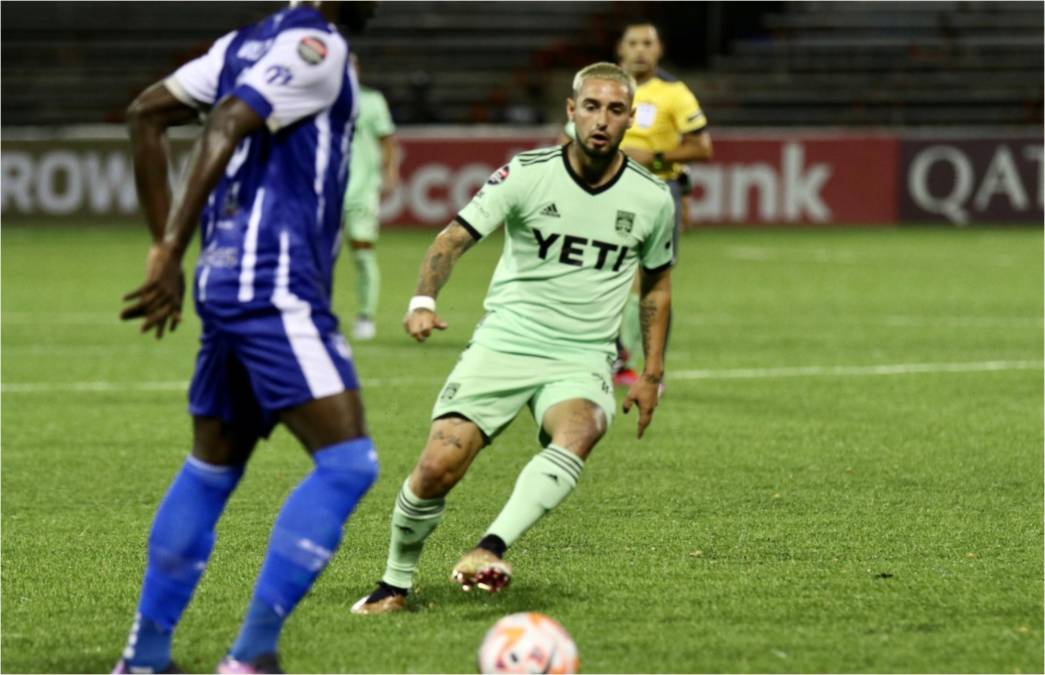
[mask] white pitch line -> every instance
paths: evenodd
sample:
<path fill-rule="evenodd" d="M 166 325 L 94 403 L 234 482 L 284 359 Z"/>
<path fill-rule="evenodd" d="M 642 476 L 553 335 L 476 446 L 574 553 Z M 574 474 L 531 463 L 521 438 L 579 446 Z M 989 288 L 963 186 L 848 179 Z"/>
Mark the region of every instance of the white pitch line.
<path fill-rule="evenodd" d="M 668 380 L 759 379 L 767 379 L 797 377 L 829 377 L 899 375 L 931 373 L 956 373 L 1043 369 L 1045 363 L 1038 361 L 982 361 L 984 362 L 890 364 L 863 366 L 823 366 L 669 371 Z M 122 382 L 96 381 L 91 382 L 42 383 L 38 382 L 4 383 L 0 388 L 5 393 L 72 393 L 166 391 L 187 392 L 188 381 Z M 394 377 L 388 378 L 363 379 L 363 387 L 408 386 L 422 384 L 437 384 L 443 381 L 442 377 Z"/>
<path fill-rule="evenodd" d="M 1043 369 L 1045 363 L 1038 361 L 983 361 L 985 362 L 888 364 L 863 366 L 821 366 L 708 370 L 691 370 L 668 372 L 667 380 L 682 379 L 765 379 L 794 377 L 903 375 L 927 373 L 952 373 Z"/>

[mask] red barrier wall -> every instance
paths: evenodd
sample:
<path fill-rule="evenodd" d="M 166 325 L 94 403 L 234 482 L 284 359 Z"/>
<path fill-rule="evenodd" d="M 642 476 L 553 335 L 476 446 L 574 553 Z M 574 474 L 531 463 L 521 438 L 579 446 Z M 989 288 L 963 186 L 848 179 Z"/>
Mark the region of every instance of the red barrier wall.
<path fill-rule="evenodd" d="M 713 130 L 715 161 L 692 166 L 693 191 L 686 208 L 689 222 L 698 225 L 780 225 L 833 226 L 936 222 L 956 224 L 1042 223 L 1042 138 L 1039 133 L 1005 134 L 971 130 L 960 136 L 929 136 L 904 132 L 788 130 L 748 131 Z M 73 134 L 46 131 L 17 135 L 4 130 L 0 187 L 5 223 L 45 216 L 74 222 L 87 216 L 133 217 L 138 211 L 125 132 L 118 128 L 82 129 Z M 553 144 L 557 128 L 515 131 L 449 127 L 399 132 L 405 155 L 400 187 L 382 201 L 382 219 L 386 224 L 440 226 L 448 222 L 495 169 L 519 151 Z M 183 161 L 188 139 L 175 143 L 176 158 Z"/>
<path fill-rule="evenodd" d="M 958 226 L 973 223 L 1040 223 L 1042 219 L 1042 139 L 1031 135 L 976 139 L 931 139 L 887 133 L 831 132 L 827 133 L 786 131 L 776 134 L 714 134 L 715 161 L 692 166 L 693 191 L 687 205 L 689 221 L 697 225 L 887 225 L 900 223 L 949 222 Z M 383 202 L 382 216 L 385 223 L 438 225 L 447 222 L 492 172 L 518 151 L 552 143 L 551 135 L 522 134 L 509 138 L 476 139 L 465 135 L 404 137 L 403 185 Z"/>
<path fill-rule="evenodd" d="M 1042 138 L 1027 136 L 975 141 L 967 138 L 941 138 L 929 140 L 906 140 L 901 145 L 899 219 L 906 222 L 949 222 L 960 225 L 978 222 L 1043 222 Z"/>

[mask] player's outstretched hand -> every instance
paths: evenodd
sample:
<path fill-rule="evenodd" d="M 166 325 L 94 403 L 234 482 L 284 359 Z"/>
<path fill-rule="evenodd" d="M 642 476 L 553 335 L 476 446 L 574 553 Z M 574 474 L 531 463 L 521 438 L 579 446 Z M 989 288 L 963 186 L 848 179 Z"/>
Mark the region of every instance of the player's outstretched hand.
<path fill-rule="evenodd" d="M 433 329 L 444 330 L 447 328 L 447 324 L 442 320 L 433 311 L 426 309 L 415 309 L 414 311 L 407 313 L 404 319 L 404 327 L 407 333 L 413 337 L 417 342 L 422 342 L 430 336 Z"/>
<path fill-rule="evenodd" d="M 157 339 L 161 338 L 168 327 L 172 333 L 180 322 L 185 283 L 180 257 L 176 255 L 168 244 L 162 242 L 153 245 L 149 250 L 146 266 L 146 277 L 144 283 L 133 291 L 123 296 L 124 302 L 134 302 L 122 310 L 119 317 L 123 320 L 145 319 L 140 330 L 144 333 L 155 329 Z"/>
<path fill-rule="evenodd" d="M 637 438 L 641 439 L 645 430 L 651 422 L 654 410 L 659 401 L 659 382 L 654 379 L 648 379 L 644 373 L 630 388 L 623 402 L 622 409 L 624 414 L 628 414 L 633 404 L 637 405 L 639 414 Z"/>

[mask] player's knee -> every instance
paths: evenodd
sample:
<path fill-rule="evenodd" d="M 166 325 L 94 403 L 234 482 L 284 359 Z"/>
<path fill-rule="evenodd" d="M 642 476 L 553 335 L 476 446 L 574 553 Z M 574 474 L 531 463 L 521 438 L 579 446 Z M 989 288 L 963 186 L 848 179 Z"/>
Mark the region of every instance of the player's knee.
<path fill-rule="evenodd" d="M 192 456 L 208 464 L 219 466 L 229 466 L 243 464 L 245 460 L 237 450 L 232 445 L 224 444 L 202 444 L 197 442 L 193 447 Z"/>
<path fill-rule="evenodd" d="M 589 422 L 589 432 L 592 436 L 593 442 L 598 441 L 606 433 L 608 426 L 607 418 L 603 409 L 597 406 L 593 405 L 591 409 L 591 419 Z"/>
<path fill-rule="evenodd" d="M 590 414 L 578 415 L 570 419 L 568 424 L 557 430 L 552 436 L 552 442 L 568 449 L 584 458 L 604 435 L 607 429 L 607 422 L 605 414 L 599 406 L 591 405 Z"/>
<path fill-rule="evenodd" d="M 226 423 L 216 417 L 193 417 L 193 434 L 194 438 L 192 456 L 206 463 L 217 466 L 242 466 L 248 461 L 257 442 L 257 438 L 255 434 L 241 427 Z"/>
<path fill-rule="evenodd" d="M 458 480 L 458 473 L 455 467 L 447 463 L 444 459 L 436 457 L 423 457 L 415 468 L 412 488 L 419 498 L 428 499 L 444 496 L 452 489 Z"/>
<path fill-rule="evenodd" d="M 137 125 L 141 123 L 145 116 L 146 107 L 142 96 L 138 96 L 129 104 L 125 111 L 125 118 L 128 124 L 132 125 Z"/>
<path fill-rule="evenodd" d="M 602 437 L 605 432 L 605 426 L 600 426 L 596 423 L 592 423 L 577 430 L 574 436 L 575 440 L 574 443 L 577 447 L 576 449 L 586 453 L 592 449 Z"/>

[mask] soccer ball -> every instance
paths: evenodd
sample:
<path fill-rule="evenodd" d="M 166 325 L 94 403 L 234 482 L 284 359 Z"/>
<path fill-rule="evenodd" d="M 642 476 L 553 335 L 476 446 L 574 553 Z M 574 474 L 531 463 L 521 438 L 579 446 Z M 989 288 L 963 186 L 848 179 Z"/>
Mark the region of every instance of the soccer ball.
<path fill-rule="evenodd" d="M 579 660 L 576 645 L 568 633 L 558 622 L 543 614 L 535 612 L 522 612 L 502 617 L 486 634 L 478 652 L 478 664 L 480 673 L 543 673 L 566 674 L 578 672 Z"/>

